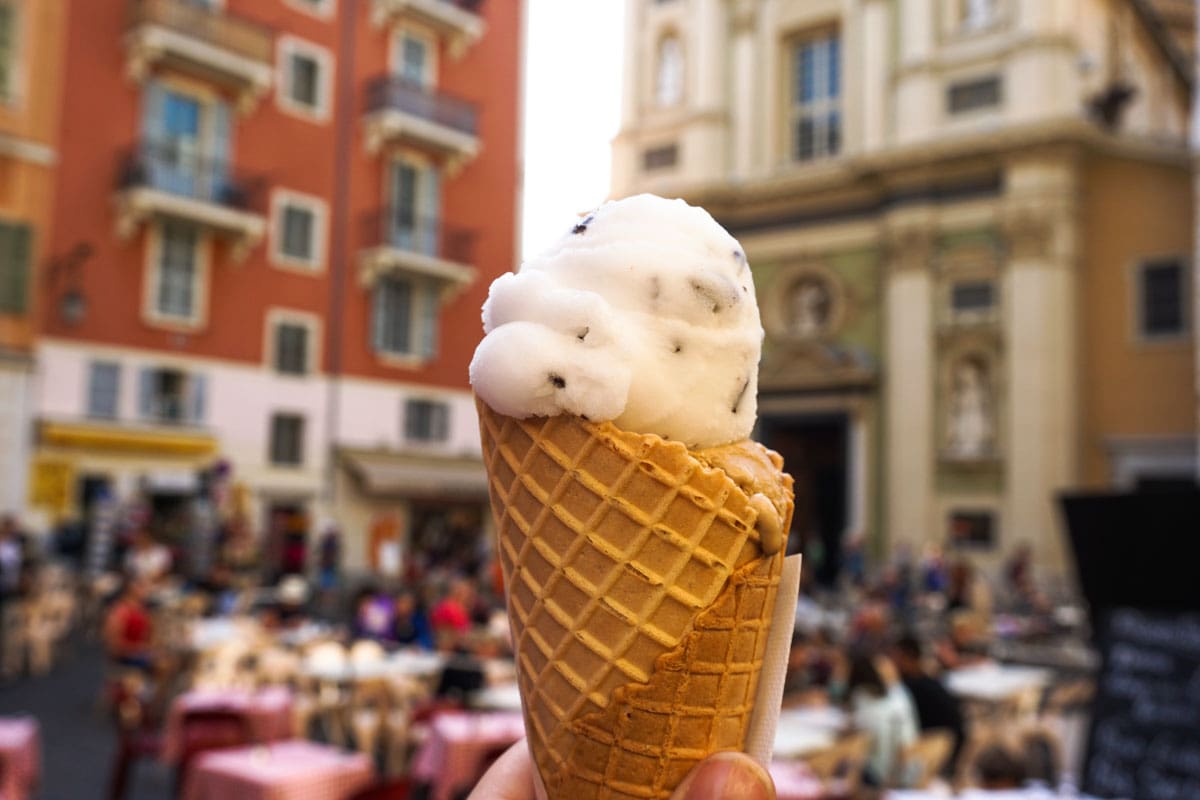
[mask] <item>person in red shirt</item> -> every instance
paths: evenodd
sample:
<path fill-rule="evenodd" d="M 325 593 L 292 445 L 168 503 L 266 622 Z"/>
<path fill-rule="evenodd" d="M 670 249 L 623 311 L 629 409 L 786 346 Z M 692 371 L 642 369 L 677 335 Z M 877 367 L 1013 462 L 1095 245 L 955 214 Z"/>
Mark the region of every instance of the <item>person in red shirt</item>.
<path fill-rule="evenodd" d="M 474 601 L 474 588 L 468 579 L 459 578 L 452 583 L 446 596 L 435 605 L 430 615 L 430 622 L 436 641 L 442 644 L 447 642 L 452 646 L 470 630 L 471 624 L 470 610 Z"/>
<path fill-rule="evenodd" d="M 148 584 L 140 581 L 129 581 L 109 611 L 104 626 L 106 646 L 110 657 L 120 664 L 148 670 L 153 668 L 154 662 L 152 649 L 153 631 L 153 621 L 145 602 Z"/>

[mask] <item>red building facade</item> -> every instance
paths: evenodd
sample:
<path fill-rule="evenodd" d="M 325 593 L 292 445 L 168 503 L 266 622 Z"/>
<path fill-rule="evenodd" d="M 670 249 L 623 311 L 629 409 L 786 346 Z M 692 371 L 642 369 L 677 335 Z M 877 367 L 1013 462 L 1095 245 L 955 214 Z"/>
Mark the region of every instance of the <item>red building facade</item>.
<path fill-rule="evenodd" d="M 483 482 L 466 367 L 479 336 L 479 310 L 491 279 L 514 266 L 518 179 L 518 108 L 523 2 L 506 0 L 138 0 L 126 5 L 75 0 L 70 6 L 58 175 L 49 241 L 50 258 L 65 265 L 42 282 L 36 470 L 63 476 L 71 488 L 57 513 L 86 514 L 95 498 L 141 496 L 155 509 L 164 532 L 174 509 L 186 507 L 196 472 L 219 459 L 231 464 L 236 510 L 258 529 L 288 515 L 299 529 L 326 515 L 343 526 L 351 559 L 393 569 L 400 552 L 387 542 L 371 548 L 367 533 L 385 513 L 397 515 L 398 529 L 420 541 L 423 528 L 479 527 L 482 519 Z"/>

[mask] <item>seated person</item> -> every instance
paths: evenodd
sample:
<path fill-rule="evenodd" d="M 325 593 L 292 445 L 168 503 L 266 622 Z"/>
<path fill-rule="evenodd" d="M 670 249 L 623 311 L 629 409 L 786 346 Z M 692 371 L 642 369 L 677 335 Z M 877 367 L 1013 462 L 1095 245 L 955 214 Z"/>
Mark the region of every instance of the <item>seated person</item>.
<path fill-rule="evenodd" d="M 847 680 L 847 693 L 850 711 L 856 728 L 869 734 L 872 742 L 863 779 L 873 785 L 882 787 L 891 777 L 900 751 L 917 739 L 918 732 L 916 713 L 907 691 L 896 675 L 895 668 L 887 658 L 860 651 L 850 656 Z"/>
<path fill-rule="evenodd" d="M 982 620 L 976 615 L 966 610 L 953 613 L 950 620 L 949 636 L 935 646 L 936 657 L 941 667 L 946 670 L 954 670 L 980 663 L 987 660 L 988 644 L 982 626 Z"/>
<path fill-rule="evenodd" d="M 944 768 L 943 775 L 952 776 L 965 736 L 965 724 L 960 702 L 938 680 L 930 675 L 925 668 L 921 644 L 912 634 L 906 634 L 897 641 L 893 649 L 893 660 L 899 672 L 901 680 L 912 698 L 921 731 L 944 729 L 952 733 L 954 740 L 954 749 Z"/>
<path fill-rule="evenodd" d="M 417 646 L 431 651 L 434 646 L 432 632 L 424 610 L 420 608 L 413 593 L 405 590 L 397 596 L 394 606 L 394 615 L 391 639 L 401 646 Z"/>

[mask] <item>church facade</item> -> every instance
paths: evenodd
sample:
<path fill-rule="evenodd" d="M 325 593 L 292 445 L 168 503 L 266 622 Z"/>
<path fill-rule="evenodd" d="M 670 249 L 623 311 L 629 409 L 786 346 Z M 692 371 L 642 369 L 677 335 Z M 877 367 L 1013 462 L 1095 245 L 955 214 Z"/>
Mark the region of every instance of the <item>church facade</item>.
<path fill-rule="evenodd" d="M 1101 0 L 811 0 L 628 0 L 623 124 L 614 144 L 613 196 L 649 191 L 703 205 L 744 244 L 754 271 L 766 335 L 760 380 L 760 438 L 783 454 L 798 483 L 795 535 L 820 562 L 818 577 L 833 581 L 846 546 L 858 538 L 877 556 L 918 555 L 928 545 L 967 551 L 993 567 L 1021 542 L 1032 545 L 1038 563 L 1061 573 L 1068 560 L 1056 505 L 1057 493 L 1082 488 L 1178 480 L 1195 471 L 1194 364 L 1187 307 L 1191 283 L 1191 198 L 1187 132 L 1191 85 L 1187 56 L 1151 3 Z"/>

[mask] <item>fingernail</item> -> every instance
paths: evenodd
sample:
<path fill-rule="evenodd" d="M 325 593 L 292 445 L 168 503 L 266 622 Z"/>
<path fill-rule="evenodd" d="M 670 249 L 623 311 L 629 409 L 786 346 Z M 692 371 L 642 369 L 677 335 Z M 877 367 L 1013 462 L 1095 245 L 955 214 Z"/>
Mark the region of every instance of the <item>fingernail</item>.
<path fill-rule="evenodd" d="M 689 780 L 684 793 L 685 800 L 715 800 L 719 798 L 736 798 L 740 800 L 774 800 L 774 792 L 769 778 L 761 766 L 744 754 L 730 752 L 715 754 L 699 766 Z"/>

